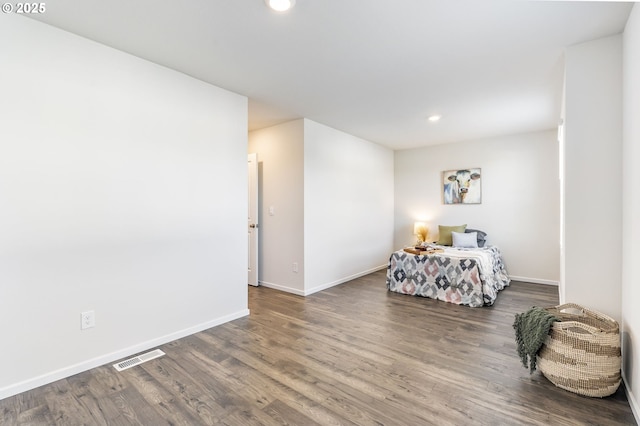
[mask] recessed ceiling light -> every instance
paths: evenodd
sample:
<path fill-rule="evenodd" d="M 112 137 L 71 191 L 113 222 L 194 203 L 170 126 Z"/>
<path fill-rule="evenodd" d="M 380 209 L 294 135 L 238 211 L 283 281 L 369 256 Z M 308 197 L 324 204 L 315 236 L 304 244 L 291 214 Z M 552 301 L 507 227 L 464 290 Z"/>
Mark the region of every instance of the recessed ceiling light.
<path fill-rule="evenodd" d="M 264 0 L 267 5 L 267 6 L 274 10 L 279 12 L 283 12 L 288 10 L 292 8 L 295 4 L 295 0 Z"/>
<path fill-rule="evenodd" d="M 440 115 L 435 114 L 437 115 L 432 115 L 428 117 L 428 120 L 431 122 L 437 122 L 443 117 Z"/>

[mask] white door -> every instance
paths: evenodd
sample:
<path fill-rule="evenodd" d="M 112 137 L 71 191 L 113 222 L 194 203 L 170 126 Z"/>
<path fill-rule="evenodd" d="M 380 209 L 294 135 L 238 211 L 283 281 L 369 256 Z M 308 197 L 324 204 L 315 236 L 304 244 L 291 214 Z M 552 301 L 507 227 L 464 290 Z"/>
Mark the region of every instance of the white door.
<path fill-rule="evenodd" d="M 258 196 L 258 167 L 257 154 L 248 154 L 248 245 L 248 284 L 254 286 L 258 286 Z"/>

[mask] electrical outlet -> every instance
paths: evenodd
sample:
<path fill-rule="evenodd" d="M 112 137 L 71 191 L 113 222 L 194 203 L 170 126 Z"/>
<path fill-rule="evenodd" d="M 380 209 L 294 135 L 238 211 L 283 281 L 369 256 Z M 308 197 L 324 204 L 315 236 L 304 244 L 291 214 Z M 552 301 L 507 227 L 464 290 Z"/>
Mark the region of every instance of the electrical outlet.
<path fill-rule="evenodd" d="M 92 311 L 81 312 L 81 328 L 82 330 L 94 327 L 95 325 L 95 313 L 96 312 Z"/>
<path fill-rule="evenodd" d="M 292 269 L 293 271 L 293 272 L 297 273 L 299 271 L 298 267 L 298 263 L 294 261 Z"/>

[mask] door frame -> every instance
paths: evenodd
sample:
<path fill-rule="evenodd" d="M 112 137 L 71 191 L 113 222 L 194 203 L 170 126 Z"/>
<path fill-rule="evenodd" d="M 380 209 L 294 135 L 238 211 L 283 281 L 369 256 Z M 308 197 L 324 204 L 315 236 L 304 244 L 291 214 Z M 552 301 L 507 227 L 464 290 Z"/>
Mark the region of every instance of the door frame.
<path fill-rule="evenodd" d="M 259 258 L 259 200 L 258 193 L 259 189 L 258 162 L 257 153 L 248 154 L 248 248 L 248 284 L 254 286 L 259 286 L 258 272 Z"/>

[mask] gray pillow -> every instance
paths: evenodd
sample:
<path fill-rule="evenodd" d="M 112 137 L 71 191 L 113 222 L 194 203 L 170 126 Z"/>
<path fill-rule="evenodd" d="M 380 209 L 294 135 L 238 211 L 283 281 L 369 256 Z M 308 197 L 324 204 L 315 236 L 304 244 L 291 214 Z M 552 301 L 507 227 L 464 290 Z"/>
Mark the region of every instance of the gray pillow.
<path fill-rule="evenodd" d="M 475 229 L 465 228 L 465 233 L 477 232 L 477 237 L 478 247 L 484 247 L 485 245 L 487 233 L 483 231 Z"/>

